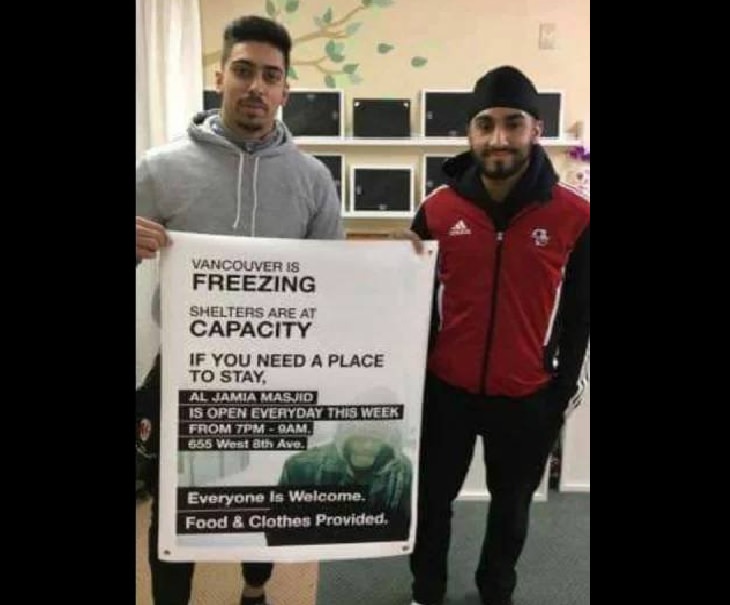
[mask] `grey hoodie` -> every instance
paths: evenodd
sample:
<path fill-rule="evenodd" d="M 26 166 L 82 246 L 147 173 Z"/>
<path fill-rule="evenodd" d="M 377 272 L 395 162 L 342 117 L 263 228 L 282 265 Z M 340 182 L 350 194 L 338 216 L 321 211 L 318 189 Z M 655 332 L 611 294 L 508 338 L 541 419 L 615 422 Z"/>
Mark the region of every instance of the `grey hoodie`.
<path fill-rule="evenodd" d="M 147 151 L 137 164 L 136 214 L 158 221 L 168 229 L 211 234 L 268 237 L 322 239 L 342 239 L 343 233 L 340 206 L 334 183 L 327 168 L 313 156 L 301 152 L 293 143 L 291 134 L 283 123 L 277 123 L 277 144 L 264 144 L 247 153 L 211 129 L 208 123 L 217 110 L 196 115 L 189 126 L 186 137 Z"/>
<path fill-rule="evenodd" d="M 198 113 L 189 124 L 186 136 L 147 151 L 137 163 L 136 178 L 136 214 L 156 221 L 171 230 L 222 235 L 306 239 L 340 239 L 344 237 L 339 201 L 332 177 L 325 165 L 312 156 L 302 152 L 294 145 L 291 134 L 283 123 L 279 122 L 272 138 L 245 151 L 213 130 L 209 124 L 218 110 Z M 158 293 L 156 290 L 152 310 L 154 318 L 159 321 Z"/>

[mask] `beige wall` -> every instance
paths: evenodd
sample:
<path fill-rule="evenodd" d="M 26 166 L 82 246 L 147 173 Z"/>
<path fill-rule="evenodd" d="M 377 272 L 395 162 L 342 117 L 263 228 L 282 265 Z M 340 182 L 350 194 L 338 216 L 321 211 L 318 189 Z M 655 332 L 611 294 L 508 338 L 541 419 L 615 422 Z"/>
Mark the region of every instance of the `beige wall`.
<path fill-rule="evenodd" d="M 475 80 L 491 67 L 510 63 L 522 69 L 542 89 L 559 89 L 565 92 L 565 129 L 570 130 L 576 123 L 588 119 L 590 113 L 589 0 L 392 0 L 392 6 L 361 8 L 335 31 L 342 31 L 351 23 L 362 24 L 351 36 L 335 41 L 343 44 L 344 61 L 338 64 L 326 58 L 319 64 L 323 70 L 340 71 L 345 64 L 358 63 L 356 73 L 363 81 L 353 84 L 347 75 L 336 75 L 336 86 L 345 90 L 345 114 L 346 132 L 350 132 L 349 100 L 355 96 L 411 97 L 412 101 L 412 125 L 414 134 L 420 132 L 420 91 L 425 88 L 472 88 Z M 291 60 L 299 78 L 290 84 L 298 88 L 325 88 L 325 73 L 313 66 L 301 63 L 326 57 L 325 46 L 329 39 L 314 22 L 314 17 L 323 15 L 329 7 L 333 7 L 331 22 L 336 22 L 361 5 L 361 0 L 301 0 L 296 11 L 276 17 L 287 26 L 295 42 Z M 215 71 L 220 54 L 222 33 L 227 21 L 244 14 L 266 14 L 266 0 L 201 0 L 205 85 L 213 88 Z M 421 152 L 440 153 L 441 149 L 403 150 L 346 148 L 348 163 L 409 163 L 419 170 Z M 555 24 L 554 49 L 541 50 L 538 43 L 540 23 Z M 571 167 L 564 148 L 549 148 L 557 169 L 564 175 Z M 417 55 L 428 60 L 422 67 L 413 67 L 410 60 Z M 380 54 L 376 47 L 383 42 L 395 47 L 386 54 Z M 287 0 L 272 0 L 276 6 L 283 7 Z M 416 187 L 417 201 L 422 192 Z"/>
<path fill-rule="evenodd" d="M 558 88 L 566 92 L 566 125 L 587 118 L 590 109 L 589 94 L 590 64 L 589 0 L 394 0 L 390 7 L 362 9 L 347 22 L 363 24 L 350 38 L 344 40 L 346 60 L 341 64 L 357 63 L 362 82 L 354 85 L 345 78 L 338 78 L 337 85 L 352 95 L 413 97 L 414 103 L 421 88 L 471 88 L 478 77 L 491 67 L 509 62 L 523 69 L 539 88 Z M 237 16 L 249 13 L 265 14 L 265 0 L 201 0 L 204 53 L 211 54 L 221 50 L 222 30 L 227 22 Z M 317 31 L 313 17 L 324 13 L 328 7 L 334 6 L 333 22 L 360 5 L 360 0 L 301 0 L 297 11 L 282 19 L 295 39 Z M 300 79 L 291 82 L 296 87 L 324 87 L 323 74 L 313 66 L 296 66 L 298 62 L 316 60 L 323 56 L 326 37 L 295 44 L 291 58 Z M 539 23 L 552 23 L 556 25 L 555 50 L 538 49 Z M 424 56 L 428 61 L 425 66 L 416 69 L 409 64 L 412 56 Z M 204 82 L 212 87 L 215 64 L 205 67 Z M 382 42 L 392 44 L 395 48 L 387 54 L 379 54 L 375 48 Z M 327 61 L 324 68 L 339 68 L 338 64 Z"/>

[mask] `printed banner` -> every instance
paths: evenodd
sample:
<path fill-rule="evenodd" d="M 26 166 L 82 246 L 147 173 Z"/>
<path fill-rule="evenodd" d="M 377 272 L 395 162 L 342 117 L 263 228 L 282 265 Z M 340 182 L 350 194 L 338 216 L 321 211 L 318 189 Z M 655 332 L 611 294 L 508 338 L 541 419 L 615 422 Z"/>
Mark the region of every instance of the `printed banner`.
<path fill-rule="evenodd" d="M 401 555 L 412 552 L 416 519 L 417 470 L 421 409 L 437 243 L 425 241 L 426 253 L 417 255 L 408 241 L 319 241 L 216 236 L 171 232 L 172 244 L 161 254 L 162 402 L 160 461 L 160 558 L 176 561 L 301 561 Z"/>

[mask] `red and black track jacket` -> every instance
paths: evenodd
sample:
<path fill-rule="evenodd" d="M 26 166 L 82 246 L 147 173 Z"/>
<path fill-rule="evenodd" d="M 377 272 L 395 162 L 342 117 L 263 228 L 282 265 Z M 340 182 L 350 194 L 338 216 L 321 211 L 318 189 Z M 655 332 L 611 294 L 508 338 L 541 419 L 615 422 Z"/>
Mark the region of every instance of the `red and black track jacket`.
<path fill-rule="evenodd" d="M 468 151 L 446 161 L 442 167 L 450 183 L 434 191 L 421 205 L 410 228 L 423 239 L 438 239 L 439 247 L 428 369 L 443 381 L 472 393 L 521 397 L 535 393 L 552 381 L 551 386 L 566 406 L 578 390 L 590 334 L 589 275 L 589 245 L 590 205 L 584 197 L 560 182 L 547 155 L 537 144 L 532 149 L 529 167 L 504 201 L 493 202 L 481 182 L 479 167 Z"/>

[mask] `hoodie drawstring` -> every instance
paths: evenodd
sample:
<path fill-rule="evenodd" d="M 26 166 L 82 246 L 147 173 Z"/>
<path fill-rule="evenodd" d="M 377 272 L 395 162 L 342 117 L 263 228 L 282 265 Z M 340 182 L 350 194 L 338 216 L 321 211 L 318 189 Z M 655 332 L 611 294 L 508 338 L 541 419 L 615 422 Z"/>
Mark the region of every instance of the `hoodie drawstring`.
<path fill-rule="evenodd" d="M 239 168 L 238 174 L 237 197 L 237 213 L 233 228 L 237 230 L 239 223 L 240 219 L 241 207 L 241 184 L 242 180 L 245 157 L 243 153 L 240 153 Z"/>
<path fill-rule="evenodd" d="M 257 177 L 259 162 L 259 157 L 255 155 L 254 159 L 253 182 L 253 205 L 251 227 L 251 236 L 255 238 L 256 232 L 255 230 L 256 226 L 257 198 Z"/>
<path fill-rule="evenodd" d="M 254 155 L 253 184 L 253 204 L 251 224 L 251 237 L 255 236 L 257 204 L 257 180 L 259 161 L 260 157 Z M 241 153 L 240 155 L 237 190 L 237 214 L 232 228 L 237 229 L 241 218 L 241 186 L 245 163 L 245 154 Z"/>

